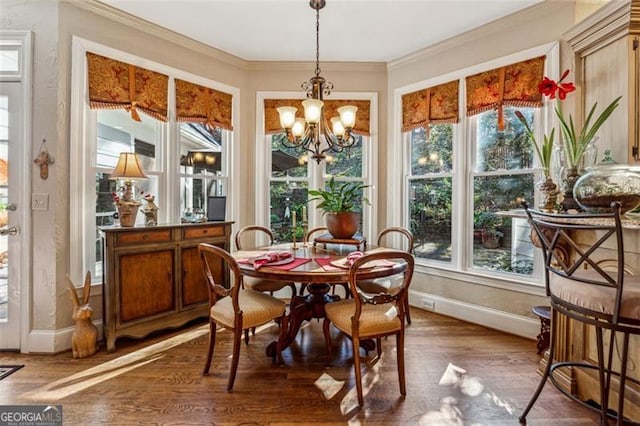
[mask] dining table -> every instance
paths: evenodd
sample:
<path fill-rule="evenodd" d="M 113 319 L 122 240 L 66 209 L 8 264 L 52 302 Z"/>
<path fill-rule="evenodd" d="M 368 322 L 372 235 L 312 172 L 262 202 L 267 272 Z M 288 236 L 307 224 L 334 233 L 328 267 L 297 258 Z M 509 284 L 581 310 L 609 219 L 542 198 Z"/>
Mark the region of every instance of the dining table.
<path fill-rule="evenodd" d="M 298 244 L 294 246 L 290 243 L 270 246 L 255 250 L 234 252 L 232 254 L 238 263 L 242 274 L 252 277 L 305 284 L 307 293 L 303 295 L 294 295 L 291 299 L 286 320 L 286 328 L 280 336 L 282 349 L 287 348 L 294 340 L 303 322 L 325 317 L 325 305 L 341 299 L 339 295 L 331 294 L 330 290 L 336 285 L 343 285 L 348 282 L 350 263 L 346 256 L 358 250 L 353 245 L 339 244 L 330 244 L 325 247 Z M 368 280 L 386 277 L 402 273 L 406 268 L 406 263 L 381 260 L 360 269 L 357 279 Z M 267 345 L 266 354 L 272 358 L 275 354 L 277 341 Z M 362 341 L 361 347 L 368 351 L 375 348 L 375 341 Z M 367 254 L 383 250 L 394 251 L 394 249 L 382 247 L 372 247 L 363 254 Z M 266 254 L 276 259 L 269 263 L 258 263 L 256 259 L 264 260 Z M 325 336 L 327 347 L 331 344 L 329 336 Z"/>

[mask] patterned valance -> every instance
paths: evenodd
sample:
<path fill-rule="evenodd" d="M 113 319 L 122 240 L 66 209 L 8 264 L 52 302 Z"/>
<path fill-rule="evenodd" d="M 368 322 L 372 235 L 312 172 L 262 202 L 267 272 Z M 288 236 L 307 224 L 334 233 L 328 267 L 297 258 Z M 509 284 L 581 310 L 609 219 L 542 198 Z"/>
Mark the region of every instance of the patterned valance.
<path fill-rule="evenodd" d="M 353 130 L 356 133 L 366 136 L 370 135 L 370 101 L 366 100 L 324 100 L 324 116 L 328 120 L 332 117 L 339 116 L 336 109 L 345 105 L 352 105 L 357 107 L 356 120 Z M 304 109 L 302 105 L 302 99 L 285 100 L 283 99 L 268 99 L 264 101 L 265 125 L 265 134 L 271 134 L 285 131 L 281 128 L 279 115 L 276 109 L 282 106 L 292 106 L 297 108 L 296 117 L 304 118 Z"/>
<path fill-rule="evenodd" d="M 530 107 L 542 107 L 542 96 L 538 89 L 538 84 L 543 80 L 545 55 L 537 58 L 520 62 L 470 76 L 466 78 L 467 108 L 467 117 L 489 110 L 498 109 L 498 127 L 500 131 L 504 129 L 503 106 Z"/>
<path fill-rule="evenodd" d="M 447 83 L 406 94 L 402 96 L 402 132 L 407 132 L 419 127 L 423 127 L 429 129 L 428 125 L 431 123 L 436 124 L 457 123 L 459 119 L 459 103 L 458 99 L 459 87 L 459 80 L 455 80 Z"/>
<path fill-rule="evenodd" d="M 182 122 L 188 122 L 201 123 L 211 128 L 217 127 L 228 130 L 233 130 L 232 123 L 232 95 L 196 84 L 177 79 L 175 80 L 176 90 L 176 111 L 177 121 Z"/>
<path fill-rule="evenodd" d="M 138 110 L 158 120 L 167 121 L 168 76 L 166 75 L 92 53 L 87 51 L 89 94 L 89 101 L 91 109 L 124 109 L 130 112 L 133 120 L 140 121 Z"/>

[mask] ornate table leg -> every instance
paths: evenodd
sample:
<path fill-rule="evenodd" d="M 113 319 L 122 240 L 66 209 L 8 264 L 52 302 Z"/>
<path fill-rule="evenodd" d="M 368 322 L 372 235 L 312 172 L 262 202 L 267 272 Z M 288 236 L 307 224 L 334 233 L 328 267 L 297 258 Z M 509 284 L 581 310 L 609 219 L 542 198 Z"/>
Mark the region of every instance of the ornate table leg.
<path fill-rule="evenodd" d="M 290 310 L 288 317 L 288 326 L 279 338 L 281 341 L 281 348 L 284 349 L 290 345 L 295 339 L 300 327 L 304 321 L 308 321 L 314 318 L 324 318 L 325 314 L 324 305 L 340 299 L 338 295 L 329 295 L 328 293 L 331 287 L 329 284 L 324 284 L 312 283 L 307 286 L 308 295 L 304 296 L 295 296 L 291 299 Z M 267 356 L 273 357 L 276 352 L 276 346 L 277 342 L 273 342 L 267 346 L 266 352 Z"/>

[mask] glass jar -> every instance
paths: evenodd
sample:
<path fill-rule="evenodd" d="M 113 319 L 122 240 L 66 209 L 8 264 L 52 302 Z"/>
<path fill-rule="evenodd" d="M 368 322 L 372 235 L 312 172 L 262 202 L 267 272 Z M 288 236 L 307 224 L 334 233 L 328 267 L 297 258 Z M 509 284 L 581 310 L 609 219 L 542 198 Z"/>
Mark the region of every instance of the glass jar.
<path fill-rule="evenodd" d="M 640 205 L 640 175 L 631 171 L 629 165 L 618 164 L 610 158 L 609 151 L 605 151 L 605 158 L 599 165 L 588 168 L 586 173 L 576 181 L 573 191 L 574 197 L 581 208 L 588 212 L 609 212 L 613 201 L 620 202 L 622 214 L 635 209 Z"/>

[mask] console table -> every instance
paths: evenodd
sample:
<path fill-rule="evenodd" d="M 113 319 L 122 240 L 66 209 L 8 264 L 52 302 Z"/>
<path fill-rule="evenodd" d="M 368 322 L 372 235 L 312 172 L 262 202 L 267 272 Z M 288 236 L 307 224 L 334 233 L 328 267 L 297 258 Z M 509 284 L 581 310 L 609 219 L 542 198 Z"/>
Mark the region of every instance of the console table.
<path fill-rule="evenodd" d="M 326 247 L 327 244 L 336 244 L 351 245 L 355 246 L 358 250 L 362 251 L 366 251 L 367 244 L 366 237 L 356 235 L 348 239 L 342 239 L 334 238 L 332 235 L 327 233 L 314 238 L 313 246 L 315 247 L 318 244 L 322 244 Z"/>
<path fill-rule="evenodd" d="M 123 336 L 141 338 L 156 330 L 179 327 L 191 320 L 208 315 L 208 291 L 197 249 L 199 243 L 210 243 L 230 251 L 231 222 L 208 222 L 206 223 L 166 225 L 143 227 L 99 227 L 103 235 L 104 249 L 103 299 L 104 333 L 108 352 L 114 352 L 116 338 Z M 214 270 L 217 279 L 228 284 L 229 277 L 221 262 Z"/>

